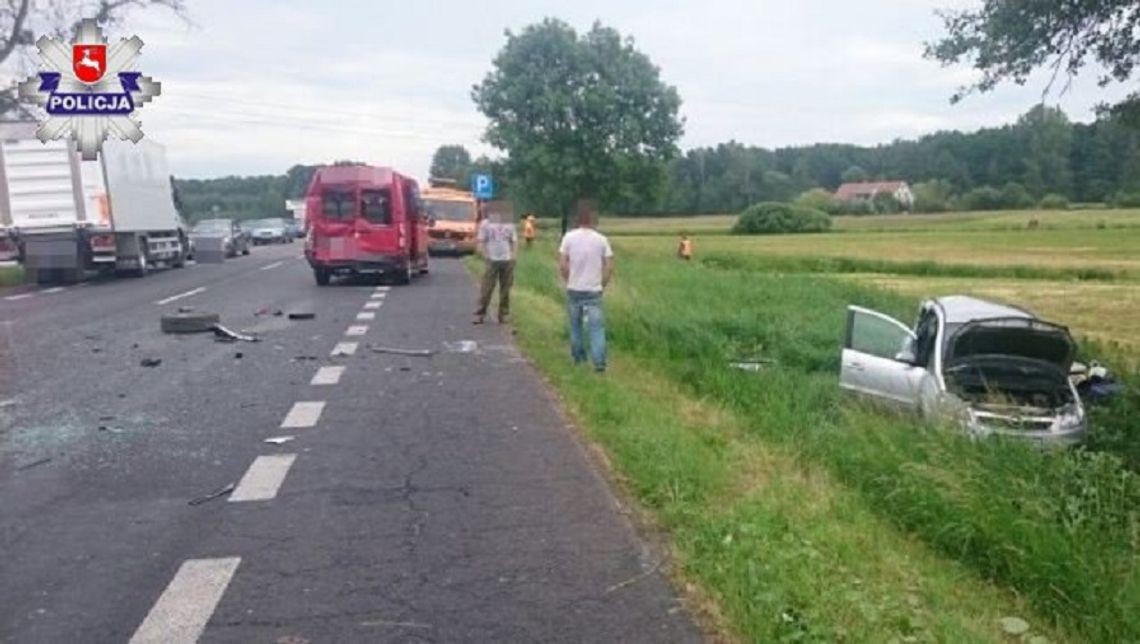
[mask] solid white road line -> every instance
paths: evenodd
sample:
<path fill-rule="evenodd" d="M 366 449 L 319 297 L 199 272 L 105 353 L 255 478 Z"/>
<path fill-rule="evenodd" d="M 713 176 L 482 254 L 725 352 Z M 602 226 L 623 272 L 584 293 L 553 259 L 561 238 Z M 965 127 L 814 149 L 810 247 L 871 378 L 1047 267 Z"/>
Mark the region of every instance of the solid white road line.
<path fill-rule="evenodd" d="M 29 298 L 34 296 L 34 293 L 25 293 L 21 294 L 9 296 L 3 298 L 7 301 L 14 301 Z"/>
<path fill-rule="evenodd" d="M 356 319 L 360 321 L 367 321 L 374 320 L 376 316 L 376 313 L 371 311 L 363 311 L 356 314 Z"/>
<path fill-rule="evenodd" d="M 67 288 L 60 286 L 55 287 L 51 288 L 42 291 L 42 293 L 47 294 L 55 294 L 63 291 Z"/>
<path fill-rule="evenodd" d="M 369 309 L 374 310 L 378 309 L 382 306 L 383 302 L 379 301 L 369 301 L 364 304 L 364 309 Z"/>
<path fill-rule="evenodd" d="M 346 356 L 353 355 L 358 347 L 358 343 L 352 342 L 343 342 L 337 344 L 333 349 L 330 355 L 333 356 Z"/>
<path fill-rule="evenodd" d="M 281 266 L 285 262 L 281 261 L 279 261 L 269 264 L 258 269 L 258 270 L 265 271 Z"/>
<path fill-rule="evenodd" d="M 326 403 L 323 401 L 307 401 L 305 402 L 295 402 L 293 406 L 280 425 L 281 428 L 308 428 L 316 425 Z"/>
<path fill-rule="evenodd" d="M 130 644 L 193 644 L 200 636 L 241 561 L 240 557 L 188 560 L 184 562 L 130 640 Z"/>
<path fill-rule="evenodd" d="M 361 336 L 366 334 L 368 330 L 368 325 L 354 325 L 348 327 L 345 334 L 349 336 Z"/>
<path fill-rule="evenodd" d="M 240 502 L 270 500 L 275 498 L 289 470 L 296 458 L 296 454 L 259 455 L 251 465 L 228 499 L 229 502 Z"/>
<path fill-rule="evenodd" d="M 345 370 L 345 366 L 324 366 L 319 368 L 317 372 L 313 377 L 310 384 L 315 386 L 322 385 L 334 385 L 338 383 Z"/>
<path fill-rule="evenodd" d="M 192 296 L 206 291 L 206 287 L 201 287 L 154 302 L 157 305 L 164 305 L 180 299 Z"/>

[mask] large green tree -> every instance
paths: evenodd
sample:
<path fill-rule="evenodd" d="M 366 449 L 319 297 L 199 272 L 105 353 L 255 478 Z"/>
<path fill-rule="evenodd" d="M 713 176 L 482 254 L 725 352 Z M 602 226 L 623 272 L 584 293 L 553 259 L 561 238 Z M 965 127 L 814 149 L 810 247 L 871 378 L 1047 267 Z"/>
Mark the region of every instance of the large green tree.
<path fill-rule="evenodd" d="M 0 67 L 13 67 L 5 64 L 12 57 L 18 58 L 34 50 L 34 44 L 39 35 L 46 35 L 67 38 L 71 38 L 83 18 L 93 18 L 103 26 L 114 25 L 121 21 L 130 11 L 153 6 L 165 7 L 181 17 L 185 17 L 185 0 L 103 0 L 80 2 L 76 0 L 0 0 Z M 16 97 L 14 79 L 0 77 L 0 117 L 20 110 Z"/>
<path fill-rule="evenodd" d="M 470 154 L 463 145 L 441 145 L 435 152 L 431 163 L 430 172 L 430 177 L 452 179 L 462 186 L 466 184 L 471 171 L 472 159 Z"/>
<path fill-rule="evenodd" d="M 604 208 L 635 201 L 654 202 L 661 197 L 666 161 L 673 157 L 684 125 L 678 115 L 680 99 L 676 89 L 661 80 L 658 68 L 626 38 L 613 29 L 597 24 L 581 35 L 563 21 L 550 18 L 516 33 L 506 32 L 507 42 L 494 59 L 492 71 L 473 90 L 473 100 L 490 121 L 484 139 L 505 152 L 514 195 L 541 212 L 559 213 L 565 219 L 576 200 L 583 197 L 598 198 Z"/>
<path fill-rule="evenodd" d="M 927 45 L 927 56 L 949 65 L 969 61 L 982 75 L 975 83 L 962 89 L 953 99 L 958 100 L 971 91 L 989 91 L 1005 80 L 1024 84 L 1035 70 L 1044 68 L 1052 72 L 1047 92 L 1059 78 L 1075 76 L 1090 60 L 1097 63 L 1105 70 L 1100 79 L 1102 85 L 1128 82 L 1140 61 L 1140 2 L 1133 0 L 986 0 L 979 9 L 940 11 L 947 33 L 941 40 Z M 1140 122 L 1140 93 L 1132 93 L 1127 99 L 1113 106 L 1113 110 L 1135 122 Z"/>

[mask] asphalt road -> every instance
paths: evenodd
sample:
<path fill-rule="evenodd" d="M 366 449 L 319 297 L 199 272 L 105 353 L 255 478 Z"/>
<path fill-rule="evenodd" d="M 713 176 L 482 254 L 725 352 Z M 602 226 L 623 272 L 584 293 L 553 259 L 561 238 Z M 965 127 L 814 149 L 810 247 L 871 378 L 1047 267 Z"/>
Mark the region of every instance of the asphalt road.
<path fill-rule="evenodd" d="M 402 288 L 357 284 L 317 288 L 297 245 L 255 249 L 249 258 L 57 289 L 26 288 L 0 292 L 0 642 L 447 642 L 470 641 L 664 642 L 700 640 L 700 634 L 572 434 L 503 327 L 469 325 L 475 289 L 456 260 L 435 261 L 431 275 Z M 181 306 L 220 313 L 224 325 L 257 333 L 262 342 L 226 344 L 204 335 L 174 336 L 159 333 L 159 315 Z M 438 351 L 431 358 L 375 353 L 373 345 Z M 314 320 L 293 320 L 257 311 L 316 312 Z M 234 492 L 197 505 L 188 502 L 233 483 Z M 464 340 L 478 343 L 474 353 L 446 344 Z M 278 435 L 294 437 L 279 445 L 263 442 Z M 156 368 L 139 365 L 146 357 L 162 360 Z"/>

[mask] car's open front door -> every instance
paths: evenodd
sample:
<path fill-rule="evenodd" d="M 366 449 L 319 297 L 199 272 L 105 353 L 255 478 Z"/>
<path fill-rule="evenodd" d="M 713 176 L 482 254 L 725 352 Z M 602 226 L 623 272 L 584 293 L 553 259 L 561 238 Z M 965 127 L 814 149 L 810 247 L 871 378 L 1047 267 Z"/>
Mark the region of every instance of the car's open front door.
<path fill-rule="evenodd" d="M 902 323 L 884 314 L 857 306 L 849 306 L 848 311 L 845 343 L 841 358 L 840 386 L 846 390 L 870 397 L 875 400 L 907 408 L 914 408 L 917 404 L 917 385 L 923 370 L 909 363 L 906 358 L 913 350 L 914 333 Z"/>

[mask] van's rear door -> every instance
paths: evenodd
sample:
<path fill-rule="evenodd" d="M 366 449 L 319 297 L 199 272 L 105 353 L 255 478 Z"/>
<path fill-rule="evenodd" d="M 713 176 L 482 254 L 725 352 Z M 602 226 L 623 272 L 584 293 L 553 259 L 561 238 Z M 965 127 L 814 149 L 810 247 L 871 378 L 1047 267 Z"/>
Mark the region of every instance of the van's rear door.
<path fill-rule="evenodd" d="M 355 225 L 357 207 L 357 192 L 352 185 L 324 185 L 310 219 L 314 256 L 323 261 L 353 260 L 356 254 L 355 245 L 356 230 Z"/>
<path fill-rule="evenodd" d="M 354 222 L 357 245 L 363 261 L 402 254 L 407 245 L 406 232 L 400 229 L 405 220 L 393 199 L 393 191 L 388 186 L 363 186 L 359 193 L 359 206 L 357 216 Z"/>

